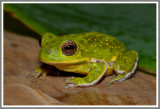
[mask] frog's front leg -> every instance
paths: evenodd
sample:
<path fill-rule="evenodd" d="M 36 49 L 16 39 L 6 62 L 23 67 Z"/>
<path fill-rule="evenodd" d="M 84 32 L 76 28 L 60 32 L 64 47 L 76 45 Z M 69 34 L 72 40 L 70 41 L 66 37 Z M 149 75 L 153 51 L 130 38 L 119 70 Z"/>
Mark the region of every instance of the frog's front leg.
<path fill-rule="evenodd" d="M 118 83 L 123 81 L 131 77 L 135 72 L 136 66 L 137 68 L 138 55 L 136 51 L 127 51 L 120 53 L 119 56 L 118 55 L 116 62 L 115 60 L 114 69 L 115 71 L 118 75 L 112 79 L 112 80 L 105 84 L 106 85 L 108 86 L 109 85 L 112 83 Z"/>
<path fill-rule="evenodd" d="M 83 77 L 84 78 L 79 77 L 73 78 L 71 81 L 71 83 L 67 84 L 67 87 L 76 87 L 74 86 L 86 87 L 96 85 L 98 83 L 105 73 L 107 69 L 107 64 L 104 62 L 96 60 L 95 62 L 91 62 L 90 65 L 90 70 L 87 76 Z"/>
<path fill-rule="evenodd" d="M 27 74 L 27 78 L 31 78 L 33 82 L 34 81 L 38 81 L 36 80 L 40 77 L 42 80 L 46 80 L 47 71 L 46 73 L 43 69 L 41 65 L 40 67 L 37 67 L 33 73 L 28 75 Z"/>

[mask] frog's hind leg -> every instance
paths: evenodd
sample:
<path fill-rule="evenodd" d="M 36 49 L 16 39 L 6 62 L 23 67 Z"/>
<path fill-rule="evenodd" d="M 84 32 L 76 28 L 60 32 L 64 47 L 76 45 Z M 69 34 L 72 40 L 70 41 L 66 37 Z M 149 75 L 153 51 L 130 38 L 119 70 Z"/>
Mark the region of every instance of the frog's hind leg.
<path fill-rule="evenodd" d="M 120 53 L 119 56 L 118 55 L 116 62 L 115 60 L 114 69 L 115 71 L 118 75 L 112 79 L 112 80 L 105 84 L 106 85 L 108 86 L 109 85 L 113 83 L 118 83 L 123 81 L 133 76 L 135 72 L 135 70 L 137 67 L 138 55 L 136 51 L 127 51 Z"/>

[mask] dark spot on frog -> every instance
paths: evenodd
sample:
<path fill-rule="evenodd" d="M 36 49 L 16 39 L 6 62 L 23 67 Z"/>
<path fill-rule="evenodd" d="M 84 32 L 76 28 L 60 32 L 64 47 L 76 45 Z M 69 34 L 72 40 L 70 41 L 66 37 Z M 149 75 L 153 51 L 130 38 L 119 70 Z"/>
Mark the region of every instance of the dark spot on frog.
<path fill-rule="evenodd" d="M 46 50 L 46 53 L 49 54 L 51 53 L 51 50 Z"/>
<path fill-rule="evenodd" d="M 82 44 L 84 44 L 84 41 L 82 40 L 78 41 Z"/>

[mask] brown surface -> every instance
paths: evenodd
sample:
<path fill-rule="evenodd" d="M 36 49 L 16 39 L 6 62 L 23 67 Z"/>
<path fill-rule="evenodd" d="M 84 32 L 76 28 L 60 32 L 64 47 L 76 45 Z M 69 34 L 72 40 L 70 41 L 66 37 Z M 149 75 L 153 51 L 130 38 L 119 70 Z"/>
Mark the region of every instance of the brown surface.
<path fill-rule="evenodd" d="M 36 82 L 32 82 L 27 78 L 25 76 L 33 72 L 35 68 L 41 64 L 38 59 L 38 55 L 40 48 L 37 40 L 27 37 L 22 36 L 7 32 L 4 32 L 4 105 L 49 105 L 47 104 L 54 105 L 72 104 L 81 105 L 156 105 L 156 78 L 152 76 L 137 71 L 135 75 L 130 79 L 118 84 L 114 84 L 107 87 L 102 85 L 112 78 L 111 76 L 106 77 L 97 85 L 93 87 L 82 88 L 78 87 L 74 88 L 64 88 L 65 84 L 64 85 L 64 80 L 68 76 L 56 76 L 56 72 L 53 72 L 53 75 L 48 75 L 46 81 L 40 80 L 40 79 Z"/>

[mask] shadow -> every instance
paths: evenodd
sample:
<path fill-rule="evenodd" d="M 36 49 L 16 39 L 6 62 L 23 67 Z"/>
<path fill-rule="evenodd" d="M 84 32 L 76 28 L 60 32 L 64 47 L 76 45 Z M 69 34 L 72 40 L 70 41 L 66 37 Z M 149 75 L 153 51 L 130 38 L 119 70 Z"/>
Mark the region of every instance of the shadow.
<path fill-rule="evenodd" d="M 10 32 L 11 32 L 25 36 L 27 36 L 37 39 L 39 39 L 40 35 L 35 32 L 31 30 L 21 22 L 15 18 L 13 17 L 12 13 L 4 11 L 4 30 L 6 30 Z"/>

